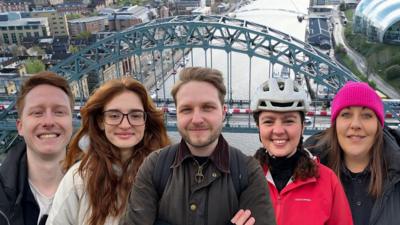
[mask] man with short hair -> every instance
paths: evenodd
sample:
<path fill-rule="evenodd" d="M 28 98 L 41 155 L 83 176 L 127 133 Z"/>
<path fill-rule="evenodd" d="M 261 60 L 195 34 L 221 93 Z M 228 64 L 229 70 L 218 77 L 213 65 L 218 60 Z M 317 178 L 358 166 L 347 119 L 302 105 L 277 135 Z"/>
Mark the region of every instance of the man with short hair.
<path fill-rule="evenodd" d="M 140 225 L 166 224 L 175 225 L 205 225 L 248 224 L 269 225 L 275 224 L 275 218 L 264 176 L 261 168 L 252 157 L 246 156 L 237 149 L 229 145 L 221 134 L 225 113 L 224 99 L 226 92 L 222 75 L 218 70 L 196 67 L 183 69 L 180 74 L 180 79 L 171 92 L 175 101 L 177 116 L 177 126 L 183 140 L 179 143 L 152 153 L 144 162 L 139 170 L 130 197 L 126 214 L 119 225 L 135 224 Z M 165 159 L 161 159 L 165 152 L 175 151 L 173 161 L 167 168 L 171 168 L 167 182 L 161 193 L 157 191 L 157 186 L 154 175 L 157 164 L 164 163 Z M 247 174 L 243 174 L 247 179 L 247 186 L 238 193 L 233 181 L 239 179 L 233 176 L 233 165 L 240 163 L 245 164 Z"/>
<path fill-rule="evenodd" d="M 72 114 L 74 101 L 72 92 L 66 79 L 51 72 L 42 72 L 28 78 L 22 86 L 17 100 L 16 107 L 18 112 L 17 127 L 19 135 L 23 137 L 23 141 L 17 144 L 10 149 L 0 169 L 0 224 L 21 225 L 44 225 L 46 221 L 48 212 L 51 206 L 54 195 L 63 176 L 61 161 L 65 158 L 67 146 L 73 133 Z"/>

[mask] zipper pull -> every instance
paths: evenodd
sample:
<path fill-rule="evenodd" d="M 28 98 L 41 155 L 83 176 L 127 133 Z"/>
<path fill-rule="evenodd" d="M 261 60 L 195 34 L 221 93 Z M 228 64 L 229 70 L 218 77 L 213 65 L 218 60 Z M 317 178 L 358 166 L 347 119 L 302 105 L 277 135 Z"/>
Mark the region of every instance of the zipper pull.
<path fill-rule="evenodd" d="M 201 166 L 203 165 L 199 166 L 197 171 L 195 175 L 195 179 L 196 183 L 200 183 L 204 180 L 204 176 L 202 170 L 203 170 L 203 166 Z"/>

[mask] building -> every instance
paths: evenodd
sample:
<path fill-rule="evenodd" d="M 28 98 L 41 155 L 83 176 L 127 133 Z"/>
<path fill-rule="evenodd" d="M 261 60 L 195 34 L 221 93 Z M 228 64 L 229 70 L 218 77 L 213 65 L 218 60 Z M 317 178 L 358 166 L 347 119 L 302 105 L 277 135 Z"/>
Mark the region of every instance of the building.
<path fill-rule="evenodd" d="M 353 18 L 353 32 L 358 33 L 365 35 L 368 41 L 395 44 L 400 44 L 400 0 L 362 0 L 358 5 L 355 11 Z"/>
<path fill-rule="evenodd" d="M 164 18 L 169 17 L 169 8 L 165 6 L 161 6 L 159 9 L 159 14 L 160 18 Z"/>
<path fill-rule="evenodd" d="M 60 14 L 54 9 L 44 9 L 42 10 L 36 10 L 31 12 L 31 16 L 34 18 L 40 18 L 45 17 L 48 19 L 49 23 L 50 35 L 54 37 L 61 36 L 67 36 L 69 35 L 67 23 L 67 19 L 65 14 Z"/>
<path fill-rule="evenodd" d="M 95 33 L 100 31 L 104 31 L 108 22 L 107 17 L 103 16 L 94 16 L 96 17 L 91 17 L 81 18 L 69 21 L 68 20 L 68 25 L 70 36 L 74 37 L 83 32 Z"/>
<path fill-rule="evenodd" d="M 327 18 L 321 17 L 318 17 L 314 18 L 309 18 L 308 35 L 307 41 L 312 45 L 318 47 L 322 49 L 330 49 L 331 47 L 331 34 L 330 34 L 328 22 Z"/>
<path fill-rule="evenodd" d="M 32 3 L 37 7 L 43 7 L 50 6 L 63 3 L 63 0 L 32 0 Z"/>
<path fill-rule="evenodd" d="M 27 2 L 0 2 L 0 12 L 4 12 L 21 11 L 29 11 L 29 3 Z"/>
<path fill-rule="evenodd" d="M 149 9 L 145 7 L 136 5 L 134 6 L 123 7 L 118 9 L 114 9 L 106 8 L 99 11 L 99 13 L 108 17 L 108 23 L 110 31 L 119 31 L 138 24 L 148 22 L 153 18 L 154 13 Z"/>
<path fill-rule="evenodd" d="M 86 4 L 78 2 L 68 2 L 60 4 L 54 6 L 58 13 L 63 14 L 78 14 L 85 15 L 90 13 L 90 10 L 88 9 Z"/>
<path fill-rule="evenodd" d="M 311 4 L 312 3 L 311 5 L 337 5 L 341 3 L 344 0 L 311 0 Z"/>
<path fill-rule="evenodd" d="M 174 15 L 190 15 L 193 10 L 201 6 L 201 1 L 199 0 L 177 0 L 173 2 L 169 2 L 170 4 L 170 12 Z"/>
<path fill-rule="evenodd" d="M 46 37 L 50 35 L 50 31 L 48 22 L 47 18 L 31 18 L 27 17 L 22 13 L 9 12 L 11 13 L 6 13 L 0 14 L 0 45 L 6 46 L 4 45 L 15 44 L 20 45 L 24 37 L 35 37 L 37 38 L 42 37 Z"/>

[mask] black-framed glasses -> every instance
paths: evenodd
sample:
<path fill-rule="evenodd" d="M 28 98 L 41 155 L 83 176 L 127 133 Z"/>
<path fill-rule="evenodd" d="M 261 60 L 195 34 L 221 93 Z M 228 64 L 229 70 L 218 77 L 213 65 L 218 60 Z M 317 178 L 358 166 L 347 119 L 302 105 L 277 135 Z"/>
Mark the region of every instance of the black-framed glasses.
<path fill-rule="evenodd" d="M 104 119 L 104 123 L 108 124 L 109 125 L 116 126 L 121 124 L 125 116 L 126 116 L 128 121 L 131 126 L 135 126 L 144 125 L 146 120 L 146 114 L 144 111 L 140 110 L 135 110 L 125 114 L 117 110 L 109 110 L 103 112 Z"/>

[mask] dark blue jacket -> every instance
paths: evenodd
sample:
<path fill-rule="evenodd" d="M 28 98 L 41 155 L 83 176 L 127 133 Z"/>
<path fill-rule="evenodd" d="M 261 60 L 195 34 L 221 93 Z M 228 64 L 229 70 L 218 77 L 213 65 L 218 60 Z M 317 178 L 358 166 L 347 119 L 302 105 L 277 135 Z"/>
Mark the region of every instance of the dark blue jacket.
<path fill-rule="evenodd" d="M 384 181 L 383 194 L 378 198 L 374 202 L 370 216 L 368 225 L 398 225 L 400 220 L 400 135 L 398 130 L 393 130 L 386 127 L 384 129 L 384 141 L 383 156 L 387 163 L 387 169 L 388 173 L 386 178 Z M 316 138 L 317 134 L 307 139 L 304 145 L 314 154 L 320 157 L 322 163 L 327 163 L 328 149 L 324 146 L 319 144 Z"/>
<path fill-rule="evenodd" d="M 0 225 L 37 225 L 37 223 L 39 212 L 39 206 L 35 200 L 29 185 L 28 179 L 26 145 L 22 140 L 21 142 L 12 147 L 7 154 L 7 156 L 0 167 Z M 40 225 L 45 224 L 45 218 L 40 223 Z"/>

